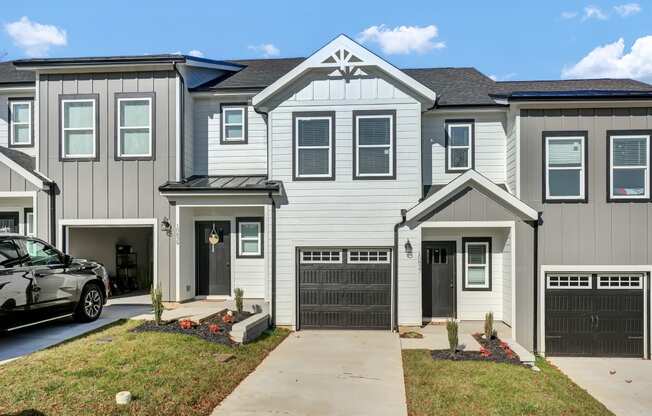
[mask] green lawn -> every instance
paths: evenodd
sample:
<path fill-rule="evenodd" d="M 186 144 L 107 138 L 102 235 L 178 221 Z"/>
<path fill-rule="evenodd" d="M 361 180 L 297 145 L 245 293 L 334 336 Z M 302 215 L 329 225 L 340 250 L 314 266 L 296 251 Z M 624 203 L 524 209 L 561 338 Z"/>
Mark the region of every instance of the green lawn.
<path fill-rule="evenodd" d="M 542 359 L 537 360 L 537 365 L 542 371 L 537 373 L 528 368 L 507 364 L 500 364 L 485 362 L 470 362 L 434 361 L 426 350 L 405 350 L 403 356 L 408 412 L 410 416 L 441 415 L 508 415 L 593 416 L 614 415 L 601 404 L 555 368 Z"/>
<path fill-rule="evenodd" d="M 0 414 L 26 412 L 32 410 L 49 415 L 101 415 L 124 414 L 157 415 L 207 415 L 288 335 L 289 331 L 278 329 L 265 335 L 255 342 L 233 349 L 186 335 L 155 333 L 134 333 L 128 332 L 139 322 L 130 321 L 120 323 L 103 330 L 27 357 L 0 367 Z M 135 398 L 128 410 L 115 406 L 115 393 L 129 389 Z M 218 353 L 233 353 L 236 358 L 226 363 L 219 363 L 214 356 Z M 97 341 L 111 337 L 112 342 L 104 343 Z"/>

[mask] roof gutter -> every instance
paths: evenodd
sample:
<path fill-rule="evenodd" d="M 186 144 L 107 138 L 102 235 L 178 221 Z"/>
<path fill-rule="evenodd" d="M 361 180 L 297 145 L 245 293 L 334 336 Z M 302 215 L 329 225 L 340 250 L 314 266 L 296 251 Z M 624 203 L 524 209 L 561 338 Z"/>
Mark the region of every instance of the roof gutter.
<path fill-rule="evenodd" d="M 406 224 L 406 218 L 407 210 L 402 209 L 401 212 L 402 221 L 394 225 L 394 237 L 393 260 L 393 271 L 392 275 L 393 285 L 392 318 L 392 330 L 398 332 L 398 262 L 399 258 L 398 251 L 398 245 L 399 229 Z"/>

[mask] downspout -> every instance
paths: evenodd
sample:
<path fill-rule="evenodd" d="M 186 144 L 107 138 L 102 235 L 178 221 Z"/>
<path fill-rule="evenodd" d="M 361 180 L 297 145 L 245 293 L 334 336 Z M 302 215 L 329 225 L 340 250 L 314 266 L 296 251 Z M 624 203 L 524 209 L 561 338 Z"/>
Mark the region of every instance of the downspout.
<path fill-rule="evenodd" d="M 179 171 L 175 179 L 180 180 L 184 179 L 185 175 L 185 142 L 185 103 L 184 94 L 186 86 L 184 78 L 177 66 L 176 62 L 173 63 L 173 68 L 179 79 L 178 90 L 176 91 L 178 95 L 177 100 L 177 107 L 176 116 L 178 116 L 176 130 L 178 148 L 177 155 L 179 161 L 176 165 Z"/>
<path fill-rule="evenodd" d="M 271 326 L 274 327 L 276 320 L 276 212 L 277 206 L 271 191 L 268 195 L 272 205 L 271 220 L 271 313 Z"/>
<path fill-rule="evenodd" d="M 398 332 L 398 261 L 399 257 L 398 252 L 398 234 L 399 230 L 406 222 L 406 216 L 407 210 L 403 209 L 402 208 L 401 213 L 402 221 L 394 225 L 394 238 L 393 261 L 393 297 L 392 324 L 392 330 Z"/>
<path fill-rule="evenodd" d="M 56 247 L 57 226 L 56 228 L 56 195 L 58 187 L 55 182 L 48 182 L 48 188 L 47 193 L 49 196 L 49 205 L 50 227 L 50 243 Z M 63 242 L 64 247 L 60 247 L 60 249 L 65 250 L 65 246 L 66 242 Z"/>
<path fill-rule="evenodd" d="M 542 212 L 539 212 L 537 220 L 533 222 L 533 287 L 534 294 L 533 311 L 533 351 L 536 355 L 538 351 L 538 335 L 539 331 L 538 320 L 539 298 L 539 289 L 538 244 L 538 233 L 539 225 L 542 224 Z"/>

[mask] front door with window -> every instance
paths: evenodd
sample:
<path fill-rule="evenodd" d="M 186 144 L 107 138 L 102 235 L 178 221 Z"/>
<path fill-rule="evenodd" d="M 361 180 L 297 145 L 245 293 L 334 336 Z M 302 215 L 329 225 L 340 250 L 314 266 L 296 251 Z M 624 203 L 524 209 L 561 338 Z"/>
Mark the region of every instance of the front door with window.
<path fill-rule="evenodd" d="M 453 317 L 455 312 L 454 310 L 455 300 L 455 262 L 456 242 L 424 242 L 422 258 L 423 260 L 422 273 L 422 317 Z"/>
<path fill-rule="evenodd" d="M 230 246 L 230 222 L 226 221 L 198 221 L 195 225 L 195 232 L 196 240 L 195 244 L 196 256 L 196 295 L 218 295 L 229 296 L 231 293 L 230 256 L 231 251 Z"/>

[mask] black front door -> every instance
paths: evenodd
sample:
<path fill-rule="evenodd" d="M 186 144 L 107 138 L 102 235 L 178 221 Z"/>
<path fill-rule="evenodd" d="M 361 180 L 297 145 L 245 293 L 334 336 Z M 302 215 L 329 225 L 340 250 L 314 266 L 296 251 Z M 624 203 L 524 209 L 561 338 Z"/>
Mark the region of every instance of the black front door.
<path fill-rule="evenodd" d="M 453 317 L 455 312 L 454 308 L 455 302 L 455 261 L 456 243 L 453 241 L 445 242 L 424 242 L 423 246 L 422 261 L 422 317 Z"/>
<path fill-rule="evenodd" d="M 12 233 L 17 234 L 19 231 L 19 212 L 0 212 L 0 233 Z"/>
<path fill-rule="evenodd" d="M 195 245 L 196 255 L 196 295 L 231 295 L 230 258 L 230 222 L 226 221 L 197 221 L 195 227 L 195 231 L 196 241 Z"/>

